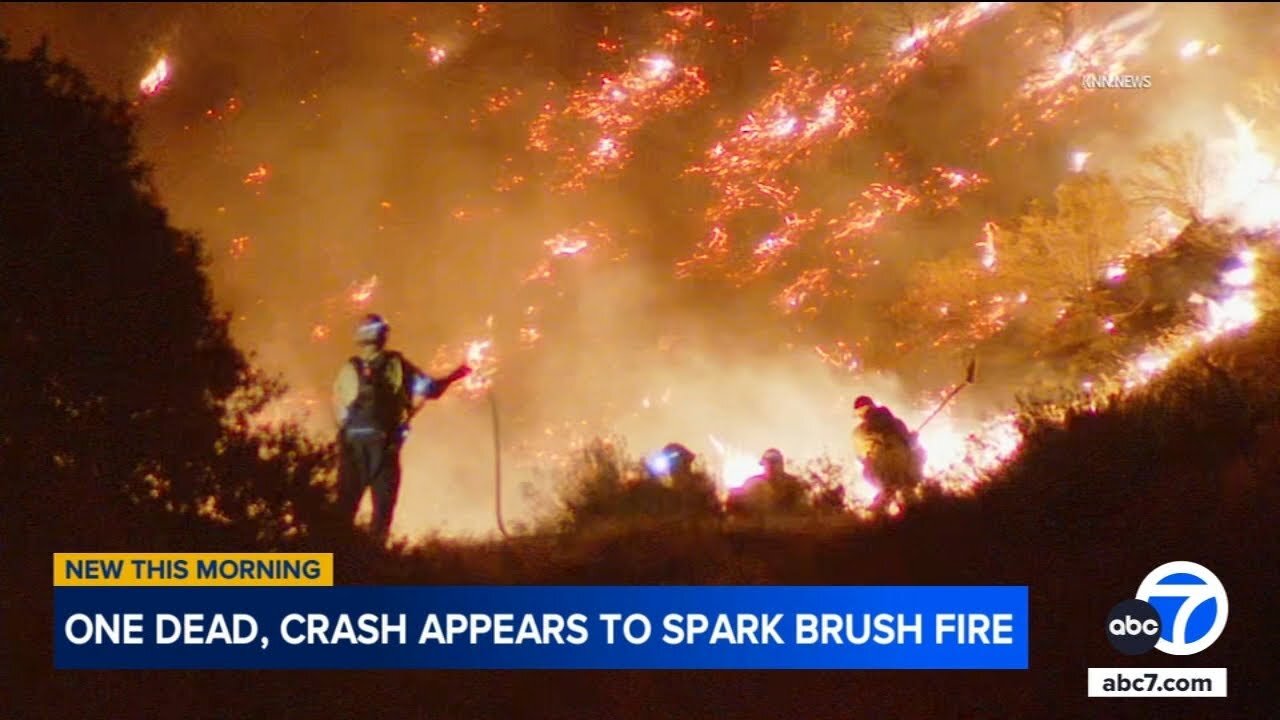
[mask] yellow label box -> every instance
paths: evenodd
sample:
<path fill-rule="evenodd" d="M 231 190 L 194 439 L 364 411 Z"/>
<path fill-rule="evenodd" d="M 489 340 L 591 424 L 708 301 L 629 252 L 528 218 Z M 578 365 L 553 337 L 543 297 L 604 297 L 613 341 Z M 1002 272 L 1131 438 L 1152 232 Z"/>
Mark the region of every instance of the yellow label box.
<path fill-rule="evenodd" d="M 55 553 L 53 557 L 54 587 L 82 586 L 117 586 L 121 587 L 176 586 L 333 586 L 333 553 Z"/>

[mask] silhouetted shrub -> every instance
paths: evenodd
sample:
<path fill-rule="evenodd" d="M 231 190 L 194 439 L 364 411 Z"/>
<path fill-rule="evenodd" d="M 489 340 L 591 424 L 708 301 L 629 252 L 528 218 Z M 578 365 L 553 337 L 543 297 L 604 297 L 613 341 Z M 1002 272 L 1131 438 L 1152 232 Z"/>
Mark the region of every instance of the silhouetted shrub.
<path fill-rule="evenodd" d="M 560 497 L 561 515 L 553 519 L 553 525 L 561 530 L 576 531 L 595 525 L 644 520 L 709 520 L 718 517 L 720 510 L 714 482 L 707 474 L 695 467 L 690 472 L 661 477 L 650 472 L 642 462 L 628 458 L 623 443 L 613 439 L 596 439 L 573 453 L 562 472 Z"/>
<path fill-rule="evenodd" d="M 6 361 L 0 376 L 0 458 L 7 491 L 15 495 L 5 514 L 24 527 L 32 549 L 92 547 L 127 541 L 136 549 L 161 540 L 160 533 L 134 532 L 129 516 L 159 511 L 187 518 L 190 548 L 232 537 L 276 543 L 294 535 L 323 514 L 323 451 L 286 428 L 264 437 L 249 430 L 248 416 L 283 389 L 257 374 L 229 337 L 227 317 L 214 311 L 200 238 L 171 227 L 135 145 L 135 119 L 129 103 L 99 95 L 75 67 L 49 58 L 46 47 L 37 47 L 27 59 L 13 59 L 0 41 L 0 266 L 6 274 L 0 286 L 0 341 Z M 233 534 L 200 535 L 221 525 Z"/>

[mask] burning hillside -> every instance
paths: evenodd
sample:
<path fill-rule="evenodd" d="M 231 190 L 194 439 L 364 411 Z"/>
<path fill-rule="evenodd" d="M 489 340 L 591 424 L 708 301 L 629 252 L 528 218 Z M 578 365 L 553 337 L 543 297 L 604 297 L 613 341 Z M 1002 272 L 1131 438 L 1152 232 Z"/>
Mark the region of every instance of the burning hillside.
<path fill-rule="evenodd" d="M 489 529 L 491 431 L 485 399 L 497 398 L 507 458 L 516 465 L 509 504 L 546 489 L 545 475 L 572 446 L 613 433 L 643 452 L 676 438 L 697 447 L 728 488 L 741 483 L 765 447 L 780 447 L 789 458 L 848 457 L 851 398 L 870 393 L 916 427 L 957 387 L 964 363 L 976 358 L 980 376 L 921 431 L 929 478 L 950 492 L 969 492 L 1020 447 L 1015 400 L 1034 393 L 1069 407 L 1141 388 L 1182 354 L 1253 324 L 1261 314 L 1258 262 L 1275 251 L 1280 198 L 1271 127 L 1257 125 L 1275 92 L 1271 9 L 1256 5 L 1231 18 L 1217 10 L 1158 4 L 996 3 L 778 4 L 575 5 L 182 6 L 136 13 L 122 31 L 103 38 L 84 9 L 20 7 L 4 21 L 19 43 L 44 30 L 102 83 L 127 88 L 145 125 L 144 145 L 175 220 L 204 234 L 221 303 L 234 312 L 236 337 L 294 389 L 264 422 L 300 416 L 319 434 L 331 432 L 326 399 L 358 316 L 375 310 L 392 321 L 392 344 L 434 369 L 465 360 L 476 369 L 458 395 L 425 412 L 406 453 L 407 479 L 397 531 Z M 854 497 L 865 502 L 876 490 L 853 482 Z"/>

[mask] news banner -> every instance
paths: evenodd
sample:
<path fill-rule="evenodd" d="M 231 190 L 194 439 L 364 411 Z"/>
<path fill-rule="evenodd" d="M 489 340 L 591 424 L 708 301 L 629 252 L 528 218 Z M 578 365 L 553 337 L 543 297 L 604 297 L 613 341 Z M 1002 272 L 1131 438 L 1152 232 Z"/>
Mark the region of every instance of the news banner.
<path fill-rule="evenodd" d="M 659 587 L 457 586 L 334 586 L 331 554 L 66 554 L 54 555 L 56 644 L 55 664 L 58 669 L 958 669 L 1025 670 L 1028 666 L 1028 592 L 1025 586 L 796 587 L 664 586 Z"/>
<path fill-rule="evenodd" d="M 54 558 L 55 668 L 129 670 L 341 669 L 608 670 L 1029 670 L 1029 588 L 1018 586 L 335 586 L 332 553 L 217 554 L 55 553 Z M 1227 595 L 1210 571 L 1194 563 L 1178 562 L 1158 567 L 1139 588 L 1138 597 L 1120 601 L 1099 631 L 1121 654 L 1135 656 L 1156 649 L 1175 655 L 1192 654 L 1212 644 L 1226 625 Z M 1225 668 L 1088 668 L 1087 691 L 1093 697 L 1225 697 Z M 1189 594 L 1206 609 L 1190 624 L 1166 596 Z M 1205 585 L 1189 585 L 1187 578 L 1204 579 Z"/>

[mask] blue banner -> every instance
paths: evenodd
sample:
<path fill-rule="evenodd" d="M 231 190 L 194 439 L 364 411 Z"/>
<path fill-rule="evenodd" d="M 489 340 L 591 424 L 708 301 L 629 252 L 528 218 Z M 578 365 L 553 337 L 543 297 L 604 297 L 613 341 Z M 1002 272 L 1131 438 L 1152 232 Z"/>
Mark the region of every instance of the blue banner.
<path fill-rule="evenodd" d="M 344 586 L 283 588 L 175 587 L 128 588 L 66 587 L 55 588 L 55 666 L 59 669 L 978 669 L 1022 670 L 1028 667 L 1028 589 L 1024 586 L 725 587 L 721 586 L 615 587 L 485 586 L 445 587 Z"/>

